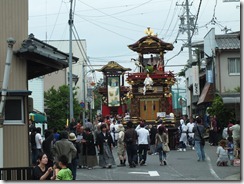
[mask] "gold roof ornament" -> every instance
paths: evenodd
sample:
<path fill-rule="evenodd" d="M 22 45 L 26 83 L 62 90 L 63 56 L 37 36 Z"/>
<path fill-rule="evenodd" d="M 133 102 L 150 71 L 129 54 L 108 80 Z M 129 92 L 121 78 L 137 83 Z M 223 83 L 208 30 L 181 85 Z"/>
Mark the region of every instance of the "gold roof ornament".
<path fill-rule="evenodd" d="M 146 27 L 148 28 L 144 31 L 146 35 L 147 34 L 149 36 L 155 36 L 154 33 L 153 29 L 150 28 L 150 27 Z"/>

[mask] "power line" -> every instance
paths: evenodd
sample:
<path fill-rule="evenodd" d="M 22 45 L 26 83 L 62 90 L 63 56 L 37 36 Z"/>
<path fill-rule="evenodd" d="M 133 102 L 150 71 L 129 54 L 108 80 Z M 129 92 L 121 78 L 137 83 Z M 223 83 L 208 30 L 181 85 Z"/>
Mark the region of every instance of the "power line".
<path fill-rule="evenodd" d="M 175 6 L 172 18 L 171 17 L 170 23 L 167 30 L 166 31 L 164 35 L 168 35 L 167 34 L 172 23 L 174 18 L 176 15 L 176 11 L 178 7 L 176 6 Z"/>
<path fill-rule="evenodd" d="M 132 25 L 139 27 L 141 27 L 145 28 L 145 26 L 143 25 L 141 25 L 129 22 L 122 19 L 120 19 L 114 16 L 108 14 L 94 7 L 93 7 L 86 3 L 82 2 L 80 1 L 82 0 L 78 0 L 83 4 L 84 4 L 89 7 L 90 7 L 95 10 L 107 16 L 115 19 L 126 23 Z"/>
<path fill-rule="evenodd" d="M 61 9 L 63 2 L 63 0 L 60 5 L 58 13 L 53 27 L 52 31 L 50 35 L 49 40 L 50 41 L 55 28 L 57 23 L 58 18 L 60 14 Z"/>
<path fill-rule="evenodd" d="M 170 8 L 169 8 L 166 18 L 165 22 L 167 22 L 170 12 L 173 2 L 173 0 L 171 0 Z M 163 31 L 166 24 L 164 24 L 164 25 L 160 31 L 159 34 L 160 35 L 162 31 Z"/>
<path fill-rule="evenodd" d="M 105 30 L 113 33 L 122 37 L 126 38 L 130 40 L 135 41 L 134 39 L 128 37 L 123 35 L 111 30 L 104 27 L 100 25 L 99 25 L 96 23 L 89 21 L 86 19 L 82 17 L 78 16 L 80 18 L 92 24 Z"/>
<path fill-rule="evenodd" d="M 200 10 L 201 6 L 202 0 L 200 0 L 197 13 L 194 26 L 193 27 L 192 34 L 190 38 L 191 41 L 194 34 L 196 27 L 197 23 Z"/>

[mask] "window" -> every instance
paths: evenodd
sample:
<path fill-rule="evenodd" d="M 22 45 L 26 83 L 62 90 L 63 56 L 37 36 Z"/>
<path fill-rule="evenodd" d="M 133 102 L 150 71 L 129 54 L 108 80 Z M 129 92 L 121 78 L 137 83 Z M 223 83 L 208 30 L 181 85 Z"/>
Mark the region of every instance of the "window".
<path fill-rule="evenodd" d="M 13 97 L 9 98 L 7 98 L 5 105 L 5 117 L 4 124 L 23 124 L 24 122 L 23 99 L 20 97 L 11 98 Z"/>
<path fill-rule="evenodd" d="M 228 69 L 229 75 L 240 75 L 240 58 L 229 58 L 228 61 Z"/>

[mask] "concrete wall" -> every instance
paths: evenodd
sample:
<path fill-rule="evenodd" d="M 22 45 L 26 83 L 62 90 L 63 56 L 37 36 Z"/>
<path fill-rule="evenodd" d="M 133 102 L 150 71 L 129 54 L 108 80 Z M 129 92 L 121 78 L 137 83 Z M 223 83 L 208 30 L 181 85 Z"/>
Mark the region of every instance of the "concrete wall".
<path fill-rule="evenodd" d="M 232 92 L 236 87 L 240 87 L 240 75 L 229 75 L 228 70 L 228 58 L 240 58 L 240 51 L 231 51 L 233 52 L 227 51 L 223 52 L 223 51 L 218 55 L 217 53 L 216 62 L 216 89 L 221 93 L 225 93 L 231 90 Z"/>
<path fill-rule="evenodd" d="M 75 64 L 72 65 L 72 72 L 73 74 L 78 76 L 79 79 L 76 85 L 76 87 L 80 87 L 79 88 L 77 91 L 77 98 L 79 102 L 81 102 L 83 98 L 83 93 L 84 95 L 82 84 L 83 77 L 82 72 L 82 66 L 84 59 L 84 58 L 80 50 L 81 49 L 82 51 L 81 47 L 79 47 L 77 42 L 81 42 L 81 43 L 83 46 L 85 54 L 87 51 L 86 45 L 86 41 L 84 40 L 73 40 L 72 43 L 72 48 L 73 54 L 74 56 L 79 58 L 79 61 Z M 68 76 L 69 68 L 67 68 L 65 73 L 65 70 L 56 72 L 53 73 L 44 77 L 44 91 L 48 91 L 47 90 L 54 85 L 56 89 L 60 86 L 65 84 L 68 85 Z M 67 40 L 58 40 L 54 41 L 50 41 L 47 43 L 55 47 L 56 47 L 61 51 L 66 52 L 64 53 L 69 53 L 69 41 Z"/>
<path fill-rule="evenodd" d="M 28 87 L 31 92 L 32 90 L 32 93 L 30 97 L 32 97 L 34 99 L 35 103 L 33 103 L 33 108 L 41 112 L 44 112 L 44 92 L 43 94 L 44 86 L 44 79 L 42 77 L 38 77 L 28 81 Z"/>

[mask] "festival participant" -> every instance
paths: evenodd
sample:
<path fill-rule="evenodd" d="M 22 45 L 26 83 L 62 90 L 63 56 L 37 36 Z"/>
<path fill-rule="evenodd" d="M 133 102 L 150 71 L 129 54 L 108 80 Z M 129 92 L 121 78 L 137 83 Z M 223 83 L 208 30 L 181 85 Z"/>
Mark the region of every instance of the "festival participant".
<path fill-rule="evenodd" d="M 101 128 L 101 132 L 97 137 L 97 147 L 99 154 L 99 166 L 101 166 L 103 168 L 112 168 L 112 165 L 115 165 L 114 156 L 113 158 L 112 150 L 113 144 L 113 140 L 110 134 L 107 130 L 107 126 L 106 124 L 102 124 L 100 128 Z"/>
<path fill-rule="evenodd" d="M 239 126 L 240 122 L 241 121 L 236 121 L 236 123 L 232 126 L 229 128 L 232 132 L 233 141 L 234 145 L 234 153 L 237 158 L 236 151 L 237 153 L 237 151 L 240 147 L 240 124 Z"/>
<path fill-rule="evenodd" d="M 39 153 L 38 158 L 37 156 L 38 165 L 36 166 L 35 167 L 33 171 L 33 180 L 53 180 L 55 179 L 55 175 L 53 175 L 53 171 L 52 167 L 47 167 L 48 159 L 47 155 L 44 153 Z"/>
<path fill-rule="evenodd" d="M 147 88 L 149 88 L 153 85 L 153 81 L 151 77 L 150 78 L 149 73 L 147 73 L 147 77 L 145 78 L 144 83 L 143 94 L 145 95 Z"/>
<path fill-rule="evenodd" d="M 218 145 L 217 138 L 218 133 L 217 135 L 218 129 L 217 122 L 215 117 L 214 116 L 210 116 L 210 123 L 209 138 L 209 142 L 211 146 L 216 146 Z"/>
<path fill-rule="evenodd" d="M 137 136 L 137 132 L 134 130 L 132 121 L 128 121 L 127 124 L 127 130 L 125 132 L 124 143 L 125 141 L 126 147 L 127 155 L 130 168 L 132 168 L 136 167 L 137 159 Z"/>
<path fill-rule="evenodd" d="M 147 152 L 149 147 L 150 138 L 149 136 L 149 132 L 146 128 L 145 130 L 145 125 L 142 121 L 139 126 L 138 124 L 137 128 L 136 126 L 136 130 L 138 137 L 138 145 L 139 161 L 140 165 L 146 165 L 147 156 Z"/>
<path fill-rule="evenodd" d="M 195 143 L 195 148 L 198 158 L 197 162 L 198 161 L 205 161 L 206 156 L 205 158 L 204 143 L 203 145 L 202 141 L 204 138 L 205 128 L 202 124 L 202 122 L 200 118 L 196 118 L 196 124 L 193 128 L 194 137 Z"/>
<path fill-rule="evenodd" d="M 229 162 L 228 154 L 228 150 L 226 146 L 226 140 L 222 139 L 224 140 L 222 140 L 219 142 L 219 146 L 217 147 L 217 151 L 216 151 L 218 158 L 216 162 L 217 166 L 228 166 L 228 160 Z"/>
<path fill-rule="evenodd" d="M 195 125 L 194 119 L 191 117 L 189 122 L 188 122 L 186 126 L 188 127 L 188 132 L 187 137 L 188 143 L 192 150 L 194 150 L 194 133 L 192 132 L 193 128 Z"/>
<path fill-rule="evenodd" d="M 163 150 L 163 146 L 168 146 L 168 135 L 164 127 L 162 126 L 161 125 L 158 129 L 158 132 L 155 137 L 155 145 L 156 149 L 159 154 L 159 156 L 160 166 L 165 165 L 167 165 L 166 158 L 167 153 L 164 151 Z"/>
<path fill-rule="evenodd" d="M 87 168 L 90 170 L 91 169 L 98 164 L 96 153 L 96 152 L 94 137 L 89 127 L 85 128 L 85 135 L 87 136 L 84 136 L 85 151 L 84 155 L 85 153 Z"/>
<path fill-rule="evenodd" d="M 71 180 L 73 179 L 72 172 L 67 166 L 68 164 L 68 157 L 65 155 L 61 155 L 58 157 L 58 161 L 60 169 L 57 174 L 56 179 L 57 180 Z"/>
<path fill-rule="evenodd" d="M 76 180 L 77 167 L 78 163 L 79 154 L 81 150 L 80 149 L 79 143 L 75 141 L 77 140 L 75 133 L 70 133 L 68 138 L 70 142 L 72 142 L 75 147 L 77 151 L 76 155 L 73 159 L 72 157 L 71 165 L 71 169 L 73 177 L 73 180 Z"/>
<path fill-rule="evenodd" d="M 68 132 L 66 131 L 61 131 L 60 134 L 60 140 L 56 141 L 52 149 L 52 154 L 53 152 L 55 162 L 56 162 L 58 158 L 62 155 L 66 155 L 68 158 L 68 166 L 71 170 L 72 168 L 72 159 L 76 157 L 77 150 L 74 145 L 73 143 L 68 140 Z"/>
<path fill-rule="evenodd" d="M 120 165 L 117 166 L 126 166 L 126 155 L 125 150 L 126 152 L 125 147 L 124 137 L 125 135 L 124 130 L 125 130 L 123 125 L 121 124 L 119 124 L 118 127 L 118 140 L 117 144 L 118 142 L 117 146 L 118 145 L 117 149 L 117 153 L 120 161 Z"/>
<path fill-rule="evenodd" d="M 185 123 L 183 119 L 181 119 L 180 122 L 180 126 L 178 127 L 180 135 L 179 143 L 179 147 L 178 151 L 186 151 L 187 138 L 187 134 L 188 128 Z"/>

